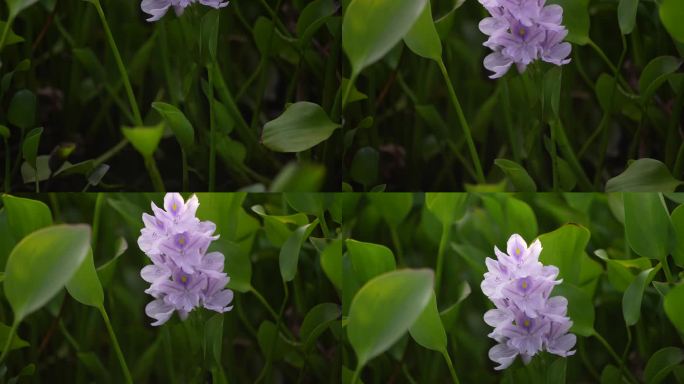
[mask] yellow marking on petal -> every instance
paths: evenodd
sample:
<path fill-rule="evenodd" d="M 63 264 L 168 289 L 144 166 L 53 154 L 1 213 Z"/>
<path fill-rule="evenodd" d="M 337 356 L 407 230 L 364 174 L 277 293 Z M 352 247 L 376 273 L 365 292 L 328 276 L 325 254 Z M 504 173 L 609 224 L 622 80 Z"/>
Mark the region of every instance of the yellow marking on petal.
<path fill-rule="evenodd" d="M 188 279 L 188 277 L 186 276 L 182 276 L 181 278 L 181 282 L 183 283 L 187 283 Z"/>
<path fill-rule="evenodd" d="M 516 248 L 515 251 L 516 256 L 519 256 L 521 254 L 521 250 L 520 248 Z"/>
<path fill-rule="evenodd" d="M 172 208 L 173 211 L 177 211 L 178 209 L 177 203 L 173 203 Z"/>
<path fill-rule="evenodd" d="M 527 289 L 528 287 L 528 282 L 524 280 L 521 285 L 523 289 Z"/>
<path fill-rule="evenodd" d="M 180 237 L 178 241 L 179 244 L 181 245 L 185 245 L 186 239 L 185 241 L 185 237 Z"/>
<path fill-rule="evenodd" d="M 523 323 L 524 327 L 529 327 L 530 325 L 530 321 L 526 319 Z"/>
<path fill-rule="evenodd" d="M 519 36 L 524 37 L 526 34 L 526 29 L 523 27 L 521 27 L 518 31 Z"/>

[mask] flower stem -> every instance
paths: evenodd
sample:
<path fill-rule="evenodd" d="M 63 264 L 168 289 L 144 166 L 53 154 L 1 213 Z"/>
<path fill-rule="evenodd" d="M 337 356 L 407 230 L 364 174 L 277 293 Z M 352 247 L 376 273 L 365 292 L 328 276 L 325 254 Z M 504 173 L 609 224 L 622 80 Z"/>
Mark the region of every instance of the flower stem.
<path fill-rule="evenodd" d="M 456 111 L 460 123 L 463 129 L 466 142 L 468 146 L 473 163 L 474 163 L 477 175 L 477 182 L 483 184 L 486 182 L 480 161 L 472 138 L 471 131 L 452 84 L 448 73 L 443 61 L 440 59 L 437 63 L 443 76 L 445 82 L 447 86 L 452 103 Z"/>
<path fill-rule="evenodd" d="M 97 193 L 95 205 L 94 209 L 92 231 L 92 238 L 91 242 L 93 251 L 96 251 L 98 241 L 98 237 L 101 212 L 102 205 L 104 198 L 104 193 Z"/>
<path fill-rule="evenodd" d="M 212 71 L 213 64 L 208 64 L 207 67 L 209 87 L 208 95 L 209 99 L 209 117 L 210 123 L 209 140 L 210 144 L 209 163 L 209 180 L 208 191 L 212 193 L 215 189 L 216 158 L 215 130 L 214 113 L 214 99 L 213 95 L 214 91 L 213 70 Z"/>
<path fill-rule="evenodd" d="M 445 348 L 445 350 L 441 352 L 449 369 L 453 383 L 456 384 L 460 384 L 458 377 L 451 361 L 451 359 L 447 350 Z"/>
<path fill-rule="evenodd" d="M 397 263 L 400 265 L 404 265 L 403 254 L 403 250 L 398 235 L 397 230 L 394 226 L 390 226 L 390 232 L 393 244 L 395 249 L 397 253 Z"/>
<path fill-rule="evenodd" d="M 450 234 L 451 230 L 451 223 L 447 224 L 444 224 L 442 228 L 442 232 L 439 245 L 436 264 L 435 283 L 435 292 L 436 296 L 439 296 L 441 285 L 441 280 L 443 268 L 444 255 Z"/>
<path fill-rule="evenodd" d="M 669 284 L 674 284 L 675 282 L 673 278 L 672 273 L 670 269 L 669 265 L 667 261 L 667 256 L 662 262 L 663 270 L 665 274 L 667 280 Z"/>
<path fill-rule="evenodd" d="M 7 339 L 3 348 L 2 353 L 0 356 L 0 363 L 2 363 L 5 359 L 9 351 L 12 341 L 14 337 L 19 324 L 19 321 L 15 319 L 14 323 L 13 323 L 7 336 Z"/>
<path fill-rule="evenodd" d="M 354 372 L 352 377 L 351 384 L 356 384 L 356 383 L 359 378 L 361 371 L 363 367 L 361 364 L 358 364 L 357 367 Z"/>
<path fill-rule="evenodd" d="M 638 381 L 629 370 L 625 368 L 622 360 L 611 346 L 598 332 L 594 331 L 593 335 L 606 349 L 615 361 L 616 363 L 625 374 L 629 381 L 633 383 L 638 383 Z"/>
<path fill-rule="evenodd" d="M 98 309 L 102 316 L 113 345 L 116 354 L 124 374 L 125 379 L 127 383 L 132 384 L 133 382 L 131 375 L 129 371 L 121 349 L 113 329 L 106 311 L 103 306 L 99 306 Z"/>
<path fill-rule="evenodd" d="M 126 93 L 135 119 L 134 123 L 138 126 L 142 126 L 143 122 L 128 76 L 126 69 L 107 21 L 99 0 L 90 0 L 95 7 L 103 25 L 108 42 L 112 50 Z"/>
<path fill-rule="evenodd" d="M 322 230 L 324 234 L 325 238 L 330 239 L 332 238 L 329 229 L 325 220 L 325 214 L 322 212 L 317 216 Z"/>
<path fill-rule="evenodd" d="M 347 100 L 348 98 L 358 75 L 357 73 L 353 72 L 348 80 L 347 85 L 344 90 L 341 105 L 341 110 L 343 113 L 345 106 L 346 108 Z"/>
<path fill-rule="evenodd" d="M 155 160 L 152 155 L 145 158 L 145 164 L 149 175 L 155 190 L 155 191 L 160 192 L 164 192 L 165 188 Z"/>
<path fill-rule="evenodd" d="M 11 189 L 11 169 L 10 165 L 11 159 L 10 148 L 8 140 L 4 138 L 5 152 L 5 169 L 4 192 L 9 193 Z"/>

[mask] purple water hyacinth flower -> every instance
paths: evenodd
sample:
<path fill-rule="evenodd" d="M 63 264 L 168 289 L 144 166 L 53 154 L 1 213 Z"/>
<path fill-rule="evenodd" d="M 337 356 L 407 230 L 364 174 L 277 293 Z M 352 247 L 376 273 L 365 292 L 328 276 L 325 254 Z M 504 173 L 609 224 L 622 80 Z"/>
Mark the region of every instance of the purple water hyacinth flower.
<path fill-rule="evenodd" d="M 158 326 L 168 321 L 175 310 L 184 321 L 192 310 L 201 306 L 210 310 L 222 313 L 232 310 L 233 291 L 225 288 L 230 279 L 224 271 L 224 255 L 219 252 L 206 252 L 210 244 L 220 236 L 214 234 L 216 227 L 214 223 L 207 221 L 200 221 L 195 215 L 200 202 L 194 194 L 186 203 L 179 193 L 167 193 L 164 199 L 163 210 L 151 202 L 151 207 L 154 215 L 143 214 L 144 227 L 138 240 L 139 247 L 153 262 L 141 269 L 141 277 L 151 285 L 145 292 L 155 298 L 145 309 L 147 315 L 155 320 L 151 325 Z"/>
<path fill-rule="evenodd" d="M 567 30 L 562 24 L 563 9 L 558 5 L 545 5 L 545 0 L 479 0 L 492 16 L 482 20 L 479 25 L 480 31 L 490 37 L 482 44 L 494 51 L 485 57 L 483 64 L 486 68 L 494 73 L 489 77 L 493 79 L 504 76 L 514 63 L 520 73 L 524 72 L 529 64 L 537 60 L 541 60 L 557 65 L 568 64 L 571 45 L 563 41 L 567 34 Z"/>
<path fill-rule="evenodd" d="M 484 322 L 495 328 L 488 336 L 497 341 L 496 345 L 489 350 L 489 358 L 500 365 L 494 368 L 501 371 L 511 365 L 518 355 L 526 365 L 539 352 L 545 350 L 550 353 L 565 357 L 576 353 L 572 349 L 576 342 L 576 336 L 568 332 L 573 323 L 567 315 L 567 299 L 561 296 L 550 297 L 554 286 L 562 282 L 557 279 L 559 271 L 555 266 L 545 266 L 538 260 L 542 250 L 541 242 L 537 239 L 529 247 L 521 236 L 514 234 L 508 239 L 506 253 L 494 248 L 497 259 L 486 258 L 487 271 L 481 284 L 482 291 L 497 307 L 484 313 Z"/>
<path fill-rule="evenodd" d="M 223 8 L 229 4 L 229 1 L 217 0 L 142 0 L 141 7 L 142 11 L 150 15 L 147 21 L 150 22 L 156 21 L 162 18 L 167 12 L 171 8 L 173 8 L 177 16 L 181 16 L 185 9 L 192 4 L 197 2 L 203 5 L 211 7 L 215 9 Z"/>

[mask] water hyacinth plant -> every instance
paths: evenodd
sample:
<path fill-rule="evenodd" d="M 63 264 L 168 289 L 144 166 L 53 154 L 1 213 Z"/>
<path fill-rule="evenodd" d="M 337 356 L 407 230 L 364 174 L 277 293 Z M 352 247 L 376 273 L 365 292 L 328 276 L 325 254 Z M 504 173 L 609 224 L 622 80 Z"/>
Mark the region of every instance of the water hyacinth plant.
<path fill-rule="evenodd" d="M 519 234 L 514 234 L 507 241 L 507 254 L 495 247 L 497 260 L 486 258 L 487 271 L 481 286 L 483 292 L 497 307 L 484 313 L 484 321 L 496 329 L 488 335 L 499 343 L 489 350 L 489 358 L 499 364 L 495 369 L 499 370 L 509 367 L 518 355 L 527 365 L 538 352 L 545 350 L 553 354 L 565 357 L 576 353 L 572 349 L 577 341 L 575 335 L 567 333 L 573 323 L 567 316 L 567 299 L 562 296 L 549 297 L 554 287 L 562 282 L 557 279 L 559 269 L 553 266 L 544 266 L 538 259 L 543 247 L 537 238 L 529 247 Z"/>
<path fill-rule="evenodd" d="M 3 298 L 0 302 L 0 378 L 5 382 L 134 383 L 175 382 L 179 383 L 282 382 L 340 383 L 340 294 L 336 287 L 336 260 L 340 260 L 340 196 L 312 194 L 131 194 L 46 194 L 26 196 L 2 195 L 0 207 L 0 252 Z"/>
<path fill-rule="evenodd" d="M 636 191 L 673 192 L 684 179 L 684 140 L 681 132 L 684 91 L 682 67 L 684 35 L 669 15 L 684 16 L 684 5 L 677 0 L 659 2 L 572 0 L 489 0 L 469 1 L 399 0 L 395 1 L 351 0 L 343 11 L 342 42 L 344 57 L 342 73 L 343 104 L 347 139 L 344 143 L 343 170 L 343 189 L 347 191 L 522 191 Z"/>
<path fill-rule="evenodd" d="M 229 281 L 228 275 L 224 271 L 224 255 L 219 252 L 206 253 L 212 241 L 219 239 L 218 235 L 212 236 L 217 226 L 210 221 L 200 221 L 195 215 L 200 203 L 194 194 L 186 203 L 180 194 L 170 193 L 164 197 L 164 211 L 152 203 L 153 216 L 143 213 L 144 227 L 138 240 L 139 248 L 152 260 L 153 264 L 145 266 L 140 273 L 141 277 L 151 285 L 145 292 L 156 298 L 145 307 L 146 314 L 156 320 L 151 324 L 157 326 L 168 321 L 175 310 L 182 319 L 186 319 L 191 311 L 199 306 L 220 313 L 230 311 L 234 292 L 225 288 Z"/>

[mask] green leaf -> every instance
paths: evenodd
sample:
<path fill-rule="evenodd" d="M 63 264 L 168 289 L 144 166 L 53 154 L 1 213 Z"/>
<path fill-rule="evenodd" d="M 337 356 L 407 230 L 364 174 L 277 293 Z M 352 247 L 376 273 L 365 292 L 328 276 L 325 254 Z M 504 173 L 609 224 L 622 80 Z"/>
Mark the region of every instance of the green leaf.
<path fill-rule="evenodd" d="M 206 322 L 204 326 L 205 346 L 205 356 L 207 353 L 206 349 L 214 362 L 220 366 L 221 360 L 223 340 L 223 334 L 224 314 L 218 313 L 210 317 Z"/>
<path fill-rule="evenodd" d="M 629 192 L 674 192 L 677 187 L 682 184 L 682 181 L 673 178 L 667 167 L 661 162 L 657 160 L 648 158 L 643 158 L 632 162 L 624 172 L 608 180 L 605 190 L 607 192 L 616 192 L 620 191 Z"/>
<path fill-rule="evenodd" d="M 455 302 L 441 312 L 440 313 L 440 317 L 445 329 L 447 333 L 451 333 L 455 330 L 454 328 L 458 319 L 458 315 L 460 311 L 461 303 L 472 293 L 471 288 L 467 281 L 463 281 L 459 286 L 457 292 L 461 292 L 457 296 L 457 298 Z"/>
<path fill-rule="evenodd" d="M 467 206 L 466 203 L 468 196 L 466 193 L 425 193 L 425 204 L 427 208 L 440 222 L 443 226 L 447 225 L 451 225 L 456 221 L 460 220 L 465 214 Z"/>
<path fill-rule="evenodd" d="M 620 369 L 613 365 L 608 364 L 603 370 L 601 374 L 600 383 L 603 384 L 613 384 L 622 382 L 622 373 Z"/>
<path fill-rule="evenodd" d="M 417 55 L 439 62 L 442 56 L 442 49 L 441 42 L 434 23 L 432 16 L 431 6 L 428 0 L 422 12 L 409 31 L 404 37 L 405 44 Z"/>
<path fill-rule="evenodd" d="M 446 333 L 439 314 L 435 295 L 433 291 L 429 302 L 413 325 L 409 329 L 410 335 L 417 343 L 426 348 L 441 352 L 446 352 L 447 342 Z"/>
<path fill-rule="evenodd" d="M 352 66 L 352 72 L 354 76 L 359 73 L 366 67 L 377 61 L 387 54 L 409 31 L 420 15 L 426 4 L 426 0 L 353 0 L 346 9 L 342 26 L 342 44 Z"/>
<path fill-rule="evenodd" d="M 6 296 L 15 315 L 15 323 L 19 322 L 28 315 L 44 305 L 63 288 L 72 277 L 88 254 L 90 241 L 90 228 L 85 225 L 60 225 L 49 227 L 33 232 L 18 243 L 10 255 L 7 263 L 4 287 Z"/>
<path fill-rule="evenodd" d="M 120 256 L 124 254 L 128 248 L 128 245 L 125 238 L 121 237 L 116 240 L 116 244 L 114 254 L 112 258 L 108 261 L 97 268 L 98 279 L 99 279 L 103 287 L 107 287 L 111 282 L 113 278 Z"/>
<path fill-rule="evenodd" d="M 271 183 L 270 192 L 311 192 L 320 190 L 323 183 L 326 172 L 325 167 L 317 164 L 303 163 L 298 163 L 292 162 L 284 167 Z"/>
<path fill-rule="evenodd" d="M 562 68 L 559 66 L 552 66 L 544 75 L 544 100 L 546 103 L 546 108 L 551 108 L 551 112 L 555 118 L 559 116 L 559 107 L 561 94 L 562 76 Z"/>
<path fill-rule="evenodd" d="M 9 139 L 11 135 L 9 128 L 3 125 L 0 125 L 0 137 L 1 137 L 5 140 Z"/>
<path fill-rule="evenodd" d="M 38 2 L 38 0 L 7 0 L 6 3 L 9 9 L 9 19 L 13 19 L 21 12 L 27 8 Z"/>
<path fill-rule="evenodd" d="M 27 134 L 22 145 L 22 149 L 23 157 L 34 169 L 37 169 L 36 158 L 38 154 L 38 149 L 43 129 L 42 127 L 31 130 L 28 134 Z"/>
<path fill-rule="evenodd" d="M 684 43 L 684 24 L 681 22 L 684 18 L 684 4 L 679 0 L 664 0 L 660 4 L 659 13 L 661 21 L 672 37 L 682 43 Z"/>
<path fill-rule="evenodd" d="M 525 169 L 517 163 L 511 160 L 499 158 L 500 159 L 495 159 L 494 164 L 502 170 L 508 179 L 513 185 L 517 191 L 524 192 L 536 192 L 537 187 L 534 181 Z"/>
<path fill-rule="evenodd" d="M 179 143 L 186 151 L 190 151 L 194 145 L 194 128 L 190 122 L 183 113 L 183 112 L 174 106 L 163 102 L 155 102 L 151 105 L 156 111 L 160 113 L 167 125 L 175 135 Z"/>
<path fill-rule="evenodd" d="M 283 245 L 293 231 L 289 227 L 289 225 L 294 225 L 298 227 L 305 225 L 309 223 L 308 218 L 305 214 L 301 213 L 292 215 L 282 216 L 268 215 L 262 206 L 256 205 L 251 208 L 252 210 L 263 218 L 264 222 L 264 229 L 270 242 L 279 247 Z"/>
<path fill-rule="evenodd" d="M 552 232 L 538 236 L 543 248 L 539 259 L 546 265 L 553 265 L 558 267 L 560 271 L 559 277 L 570 283 L 580 285 L 580 278 L 581 264 L 578 262 L 583 256 L 590 237 L 590 231 L 582 226 L 575 224 L 567 224 Z"/>
<path fill-rule="evenodd" d="M 669 75 L 677 71 L 682 64 L 682 60 L 672 56 L 660 56 L 649 62 L 643 70 L 639 79 L 639 89 L 641 96 L 643 102 L 647 102 L 660 86 L 667 81 Z"/>
<path fill-rule="evenodd" d="M 262 141 L 265 146 L 270 149 L 277 152 L 301 152 L 311 148 L 317 145 L 330 137 L 334 131 L 340 127 L 340 125 L 332 122 L 326 113 L 318 104 L 307 102 L 299 102 L 289 106 L 282 115 L 264 125 L 262 136 Z"/>
<path fill-rule="evenodd" d="M 356 294 L 351 303 L 348 319 L 347 332 L 349 340 L 357 355 L 359 367 L 364 365 L 371 359 L 387 350 L 406 333 L 429 303 L 433 290 L 433 284 L 434 276 L 431 270 L 423 269 L 413 270 L 407 269 L 387 273 L 373 279 L 363 286 Z"/>
<path fill-rule="evenodd" d="M 413 194 L 409 193 L 370 193 L 366 195 L 377 210 L 390 227 L 396 228 L 402 223 L 411 210 L 413 203 Z"/>
<path fill-rule="evenodd" d="M 620 0 L 617 11 L 618 17 L 619 26 L 622 34 L 627 35 L 633 31 L 636 21 L 639 0 Z"/>
<path fill-rule="evenodd" d="M 15 241 L 18 241 L 36 230 L 52 225 L 52 218 L 50 210 L 43 202 L 36 200 L 7 195 L 3 195 L 2 198 L 7 216 L 7 222 Z"/>
<path fill-rule="evenodd" d="M 321 267 L 328 278 L 339 291 L 342 291 L 343 284 L 342 283 L 343 279 L 342 266 L 342 239 L 338 239 L 331 242 L 323 251 L 320 256 Z"/>
<path fill-rule="evenodd" d="M 300 212 L 312 215 L 319 216 L 332 204 L 333 198 L 330 194 L 316 193 L 284 193 L 283 197 L 291 207 Z"/>
<path fill-rule="evenodd" d="M 102 286 L 95 268 L 92 250 L 90 248 L 87 254 L 80 266 L 71 279 L 66 285 L 66 289 L 73 298 L 85 305 L 91 306 L 99 308 L 103 306 L 104 302 L 104 295 Z"/>
<path fill-rule="evenodd" d="M 684 333 L 684 285 L 681 284 L 676 286 L 667 293 L 664 302 L 664 309 L 671 322 L 675 325 L 679 332 Z"/>
<path fill-rule="evenodd" d="M 582 336 L 589 337 L 595 333 L 594 326 L 595 314 L 595 310 L 591 297 L 583 290 L 567 282 L 563 283 L 555 287 L 550 296 L 555 296 L 560 295 L 565 297 L 568 301 L 568 316 L 573 320 L 573 325 L 570 331 Z"/>
<path fill-rule="evenodd" d="M 674 209 L 671 215 L 671 222 L 673 227 L 675 240 L 674 249 L 671 250 L 671 253 L 676 264 L 680 266 L 680 267 L 684 267 L 684 205 L 681 205 Z"/>
<path fill-rule="evenodd" d="M 680 365 L 684 360 L 684 350 L 676 347 L 666 347 L 655 352 L 647 362 L 644 372 L 644 379 L 647 384 L 656 384 L 664 380 L 674 368 Z"/>
<path fill-rule="evenodd" d="M 339 319 L 341 312 L 339 305 L 334 303 L 322 303 L 312 307 L 303 319 L 300 329 L 300 338 L 304 344 L 304 349 L 309 350 L 320 336 L 335 320 Z"/>
<path fill-rule="evenodd" d="M 25 41 L 24 38 L 14 33 L 10 26 L 10 28 L 6 37 L 5 40 L 4 46 L 7 46 L 23 42 Z M 4 21 L 0 21 L 0 31 L 4 31 L 6 27 L 7 23 Z"/>
<path fill-rule="evenodd" d="M 225 270 L 230 274 L 230 279 L 228 287 L 242 293 L 249 292 L 252 288 L 251 282 L 252 272 L 252 266 L 249 251 L 243 249 L 237 244 L 224 238 L 220 238 L 211 244 L 209 250 L 221 252 L 225 258 Z"/>
<path fill-rule="evenodd" d="M 164 123 L 161 123 L 155 126 L 137 127 L 122 127 L 122 132 L 125 138 L 128 139 L 135 149 L 145 158 L 152 157 L 158 146 L 163 134 L 164 128 Z"/>
<path fill-rule="evenodd" d="M 356 153 L 352 161 L 349 173 L 351 178 L 355 181 L 363 185 L 367 189 L 375 184 L 378 178 L 379 172 L 379 154 L 377 150 L 371 147 L 361 147 Z"/>
<path fill-rule="evenodd" d="M 396 264 L 394 256 L 391 250 L 383 245 L 356 241 L 348 238 L 345 242 L 350 258 L 356 279 L 360 284 L 364 284 L 373 278 L 384 273 L 392 271 L 396 269 Z"/>
<path fill-rule="evenodd" d="M 668 239 L 668 235 L 670 228 L 670 220 L 665 203 L 661 194 L 649 193 L 638 194 L 634 193 L 624 193 L 623 197 L 625 212 L 625 232 L 627 242 L 634 251 L 641 256 L 662 261 L 669 254 Z"/>
<path fill-rule="evenodd" d="M 24 130 L 31 128 L 35 125 L 37 100 L 35 94 L 28 90 L 19 90 L 13 97 L 10 103 L 7 115 L 8 120 L 11 124 Z"/>
<path fill-rule="evenodd" d="M 633 326 L 639 321 L 641 309 L 641 304 L 645 288 L 655 276 L 656 268 L 650 268 L 641 272 L 640 272 L 624 293 L 622 300 L 622 309 L 625 322 L 627 326 Z"/>
<path fill-rule="evenodd" d="M 332 0 L 314 0 L 307 4 L 302 11 L 297 20 L 296 31 L 299 38 L 299 47 L 305 47 L 316 32 L 318 30 L 324 25 L 329 18 L 335 14 L 337 7 Z"/>
<path fill-rule="evenodd" d="M 589 6 L 589 0 L 553 0 L 548 3 L 551 4 L 559 4 L 563 9 L 563 22 L 568 30 L 568 34 L 566 40 L 574 44 L 583 45 L 587 44 L 590 40 L 589 36 L 590 22 L 588 4 Z"/>
<path fill-rule="evenodd" d="M 10 345 L 9 350 L 10 351 L 30 346 L 28 342 L 20 338 L 15 331 L 12 341 Z M 9 336 L 10 330 L 12 328 L 5 324 L 0 323 L 0 345 L 5 345 Z"/>
<path fill-rule="evenodd" d="M 311 223 L 300 227 L 291 234 L 283 245 L 280 251 L 279 258 L 280 270 L 283 281 L 288 282 L 293 280 L 296 274 L 299 256 L 303 244 L 318 224 L 318 218 Z"/>

